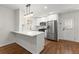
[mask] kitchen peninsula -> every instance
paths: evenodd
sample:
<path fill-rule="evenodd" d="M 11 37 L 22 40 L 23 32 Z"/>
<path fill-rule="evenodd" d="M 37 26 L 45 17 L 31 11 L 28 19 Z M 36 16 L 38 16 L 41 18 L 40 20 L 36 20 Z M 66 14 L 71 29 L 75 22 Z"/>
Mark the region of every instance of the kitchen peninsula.
<path fill-rule="evenodd" d="M 21 46 L 23 47 L 30 52 L 34 54 L 40 53 L 42 51 L 44 47 L 44 40 L 45 42 L 44 36 L 44 32 L 34 31 L 25 31 L 27 32 L 23 31 L 25 32 L 14 31 L 12 32 L 14 35 L 16 40 L 16 44 L 17 43 Z"/>

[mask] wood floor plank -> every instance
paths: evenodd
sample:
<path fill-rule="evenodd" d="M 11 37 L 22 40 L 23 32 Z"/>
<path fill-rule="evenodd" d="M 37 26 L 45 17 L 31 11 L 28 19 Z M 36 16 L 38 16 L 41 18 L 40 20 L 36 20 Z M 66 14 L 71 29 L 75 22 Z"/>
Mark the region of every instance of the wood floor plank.
<path fill-rule="evenodd" d="M 48 40 L 46 38 L 45 42 L 45 46 L 44 50 L 39 54 L 79 54 L 79 43 L 77 42 L 68 41 L 64 40 L 61 40 L 57 42 L 56 41 Z M 14 44 L 5 45 L 7 46 L 0 47 L 0 54 L 31 54 L 31 53 L 16 43 L 12 43 Z"/>
<path fill-rule="evenodd" d="M 45 46 L 45 48 L 43 52 L 41 52 L 42 54 L 79 54 L 79 43 L 78 42 L 68 41 L 67 40 L 60 40 L 61 41 L 55 42 L 55 41 L 47 40 L 49 43 Z M 49 41 L 50 41 L 50 42 Z"/>
<path fill-rule="evenodd" d="M 6 46 L 0 47 L 0 54 L 30 54 L 30 52 L 26 50 L 22 47 L 19 45 L 15 43 L 7 45 Z"/>

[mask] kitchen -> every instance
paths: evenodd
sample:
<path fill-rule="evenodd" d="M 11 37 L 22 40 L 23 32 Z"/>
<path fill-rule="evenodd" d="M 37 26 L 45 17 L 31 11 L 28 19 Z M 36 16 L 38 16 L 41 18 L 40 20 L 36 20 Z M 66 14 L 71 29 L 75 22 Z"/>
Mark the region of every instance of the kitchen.
<path fill-rule="evenodd" d="M 57 20 L 57 14 L 53 15 L 49 15 L 49 16 L 42 18 L 41 16 L 40 18 L 32 15 L 31 13 L 31 17 L 29 14 L 29 16 L 25 15 L 23 19 L 23 16 L 22 18 L 18 18 L 17 13 L 19 15 L 23 15 L 22 14 L 20 9 L 15 10 L 16 14 L 15 12 L 16 18 L 16 23 L 15 21 L 16 26 L 15 30 L 16 28 L 16 31 L 11 32 L 14 33 L 14 37 L 17 37 L 13 39 L 16 39 L 17 43 L 22 46 L 29 51 L 33 53 L 40 53 L 44 48 L 45 42 L 45 38 L 49 39 L 52 40 L 50 39 L 57 40 L 57 35 L 54 35 L 54 31 L 56 34 L 57 30 L 56 32 L 57 29 L 56 29 L 55 25 L 56 27 L 56 23 L 55 20 Z M 25 45 L 24 43 L 24 39 L 26 38 L 23 38 L 24 36 L 21 38 L 21 36 L 18 34 L 26 34 L 26 36 L 27 34 L 26 39 L 30 39 L 26 41 L 29 41 L 26 43 L 25 41 Z M 27 6 L 31 7 L 30 6 L 29 4 L 25 6 L 27 7 L 25 8 L 29 8 Z M 35 36 L 37 38 L 36 41 L 35 38 Z M 38 48 L 37 49 L 35 48 L 37 47 L 40 47 Z M 35 51 L 35 49 L 36 49 L 36 50 L 38 51 Z M 34 46 L 32 46 L 33 45 L 34 43 Z M 35 46 L 34 48 L 35 44 L 36 46 L 36 47 Z M 27 11 L 26 13 L 28 13 Z M 54 27 L 55 27 L 54 29 L 53 27 Z M 31 40 L 35 40 L 33 41 Z M 30 11 L 29 12 L 30 14 Z M 21 42 L 20 40 L 21 39 Z M 31 43 L 28 43 L 29 42 Z"/>
<path fill-rule="evenodd" d="M 0 50 L 1 52 L 0 53 L 13 53 L 17 54 L 21 52 L 22 53 L 24 53 L 29 54 L 27 53 L 38 54 L 42 53 L 46 54 L 46 53 L 48 54 L 53 53 L 51 54 L 66 53 L 79 53 L 79 50 L 75 50 L 76 48 L 79 49 L 78 46 L 79 44 L 76 44 L 79 42 L 78 38 L 79 38 L 78 34 L 79 36 L 78 24 L 79 26 L 78 20 L 79 18 L 78 14 L 79 16 L 79 9 L 78 11 L 79 5 L 77 4 L 78 5 L 72 4 L 42 4 L 25 4 L 27 5 L 23 4 L 1 4 L 0 7 L 0 19 L 1 17 L 0 22 L 1 20 L 0 25 L 1 23 L 0 28 L 1 32 L 0 33 L 1 37 L 0 35 L 0 44 L 1 50 Z M 22 49 L 20 52 L 19 49 Z M 8 52 L 6 51 L 8 48 Z M 72 5 L 72 9 L 71 7 Z"/>

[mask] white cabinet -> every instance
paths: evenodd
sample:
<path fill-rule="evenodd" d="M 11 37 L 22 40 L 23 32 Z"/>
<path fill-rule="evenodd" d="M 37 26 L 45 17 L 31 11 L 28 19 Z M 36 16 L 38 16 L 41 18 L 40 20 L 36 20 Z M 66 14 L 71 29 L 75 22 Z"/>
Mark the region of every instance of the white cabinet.
<path fill-rule="evenodd" d="M 44 33 L 42 32 L 34 31 L 20 32 L 16 32 L 18 31 L 14 32 L 13 33 L 15 37 L 16 43 L 17 43 L 23 47 L 27 50 L 34 54 L 37 54 L 41 52 L 44 48 L 45 39 L 44 38 Z"/>

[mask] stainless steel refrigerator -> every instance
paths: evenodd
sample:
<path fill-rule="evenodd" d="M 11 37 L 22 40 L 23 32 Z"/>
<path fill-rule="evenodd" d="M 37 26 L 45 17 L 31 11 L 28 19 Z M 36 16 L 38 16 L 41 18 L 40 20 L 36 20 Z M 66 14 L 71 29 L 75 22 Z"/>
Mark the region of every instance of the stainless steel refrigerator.
<path fill-rule="evenodd" d="M 47 39 L 53 40 L 57 40 L 57 20 L 51 20 L 53 21 L 48 21 L 47 24 Z"/>

